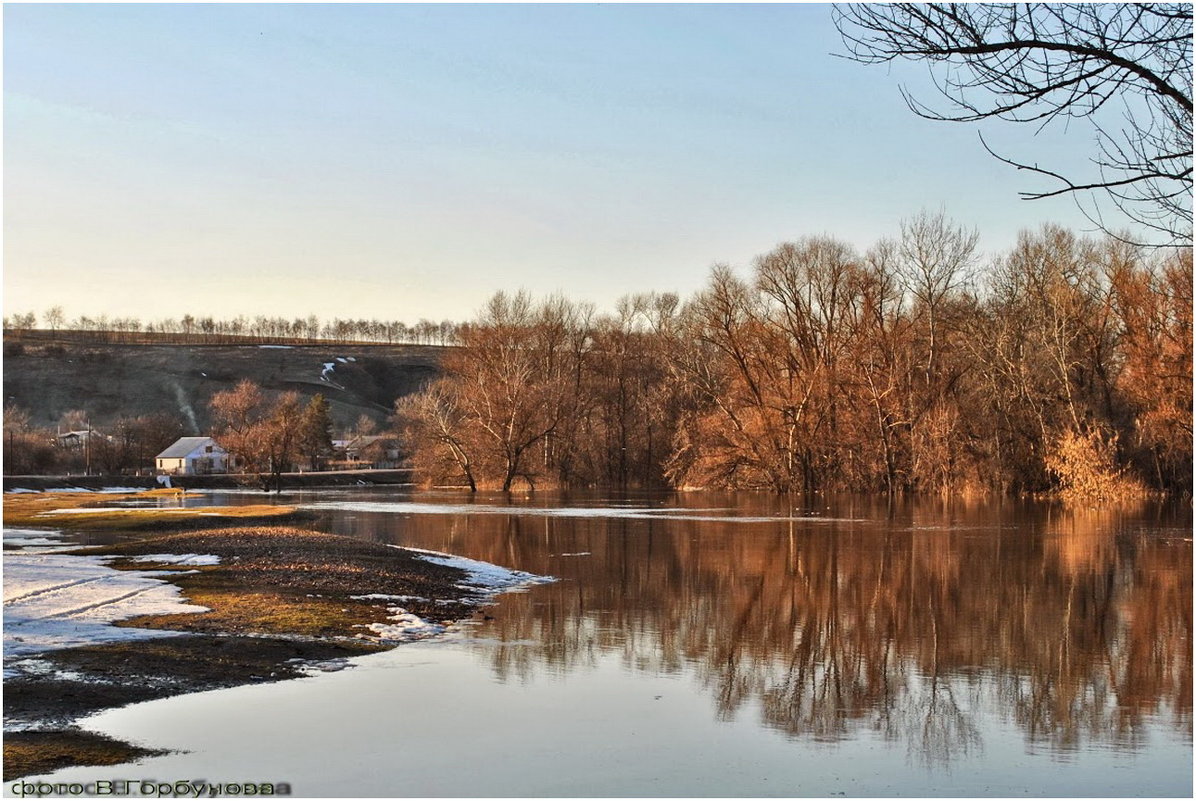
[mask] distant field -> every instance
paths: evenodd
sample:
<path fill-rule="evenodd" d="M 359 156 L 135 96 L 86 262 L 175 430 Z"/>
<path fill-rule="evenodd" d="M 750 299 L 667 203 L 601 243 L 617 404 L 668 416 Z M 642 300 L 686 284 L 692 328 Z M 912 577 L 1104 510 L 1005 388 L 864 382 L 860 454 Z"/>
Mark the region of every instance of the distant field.
<path fill-rule="evenodd" d="M 421 345 L 319 344 L 150 344 L 82 342 L 63 331 L 51 339 L 48 332 L 31 332 L 48 336 L 6 336 L 3 375 L 5 404 L 14 403 L 29 412 L 35 425 L 52 427 L 65 412 L 78 408 L 89 411 L 93 425 L 101 429 L 114 418 L 163 412 L 180 415 L 194 434 L 208 431 L 210 397 L 247 378 L 270 390 L 296 390 L 306 399 L 320 392 L 330 401 L 335 424 L 346 427 L 365 413 L 380 422 L 388 415 L 396 398 L 414 391 L 438 374 L 442 347 Z"/>

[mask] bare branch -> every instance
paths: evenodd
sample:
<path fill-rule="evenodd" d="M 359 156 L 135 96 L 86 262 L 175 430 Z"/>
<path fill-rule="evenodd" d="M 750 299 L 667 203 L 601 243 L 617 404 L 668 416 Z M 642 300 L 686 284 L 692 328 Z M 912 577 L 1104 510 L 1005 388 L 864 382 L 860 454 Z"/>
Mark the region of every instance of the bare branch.
<path fill-rule="evenodd" d="M 1091 160 L 1098 171 L 1095 177 L 1078 179 L 985 149 L 1004 163 L 1061 182 L 1060 189 L 1022 192 L 1021 197 L 1032 200 L 1071 194 L 1082 207 L 1081 198 L 1103 195 L 1122 215 L 1162 235 L 1164 244 L 1191 244 L 1192 137 L 1192 10 L 1189 4 L 898 4 L 848 4 L 835 7 L 834 19 L 851 59 L 864 63 L 885 63 L 900 59 L 927 62 L 939 95 L 939 107 L 917 99 L 904 86 L 900 91 L 911 111 L 927 119 L 968 123 L 991 118 L 1045 125 L 1060 117 L 1085 121 L 1093 127 L 1098 150 Z M 1084 212 L 1103 228 L 1104 214 Z M 1108 103 L 1116 98 L 1122 105 L 1121 115 Z"/>

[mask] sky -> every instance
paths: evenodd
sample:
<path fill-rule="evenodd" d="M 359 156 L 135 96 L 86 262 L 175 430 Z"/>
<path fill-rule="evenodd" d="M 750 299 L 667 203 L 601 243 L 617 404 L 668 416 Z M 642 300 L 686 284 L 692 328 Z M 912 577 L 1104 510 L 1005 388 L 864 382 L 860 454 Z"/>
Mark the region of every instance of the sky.
<path fill-rule="evenodd" d="M 898 92 L 901 85 L 928 99 L 934 91 L 923 65 L 866 66 L 846 60 L 827 5 L 5 5 L 4 10 L 4 313 L 63 308 L 68 316 L 305 316 L 469 320 L 496 290 L 556 291 L 610 310 L 623 294 L 652 291 L 691 293 L 701 288 L 716 262 L 747 271 L 754 257 L 804 235 L 830 234 L 864 249 L 925 208 L 977 229 L 986 255 L 1009 248 L 1020 232 L 1052 221 L 1081 231 L 1091 227 L 1068 198 L 1026 203 L 1016 193 L 1043 185 L 984 153 L 977 131 L 998 151 L 1059 167 L 1082 166 L 1091 143 L 1090 131 L 931 122 L 912 115 Z"/>

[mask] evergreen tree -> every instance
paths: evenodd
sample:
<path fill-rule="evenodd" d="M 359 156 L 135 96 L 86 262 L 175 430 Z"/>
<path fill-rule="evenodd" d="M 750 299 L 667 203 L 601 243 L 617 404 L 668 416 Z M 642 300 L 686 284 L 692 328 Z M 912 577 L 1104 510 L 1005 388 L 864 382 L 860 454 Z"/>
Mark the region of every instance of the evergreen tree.
<path fill-rule="evenodd" d="M 304 409 L 300 426 L 299 449 L 301 454 L 309 463 L 313 469 L 319 469 L 322 459 L 332 452 L 332 421 L 329 403 L 322 394 L 316 394 Z"/>

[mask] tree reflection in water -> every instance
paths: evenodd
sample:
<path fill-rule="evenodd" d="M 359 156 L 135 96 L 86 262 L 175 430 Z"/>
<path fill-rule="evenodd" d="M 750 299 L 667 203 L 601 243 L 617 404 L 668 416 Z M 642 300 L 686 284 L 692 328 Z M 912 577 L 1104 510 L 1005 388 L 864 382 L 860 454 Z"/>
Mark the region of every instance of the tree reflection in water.
<path fill-rule="evenodd" d="M 834 509 L 840 519 L 797 519 L 747 523 L 718 519 L 457 515 L 412 515 L 389 528 L 392 541 L 449 551 L 563 579 L 525 594 L 505 596 L 493 620 L 477 630 L 499 680 L 528 680 L 541 671 L 563 674 L 591 668 L 605 655 L 619 654 L 626 669 L 664 674 L 693 673 L 714 699 L 718 716 L 728 719 L 747 707 L 758 709 L 764 724 L 795 737 L 831 742 L 871 733 L 905 744 L 919 761 L 944 762 L 982 746 L 980 716 L 989 714 L 1017 724 L 1030 745 L 1062 755 L 1091 742 L 1124 749 L 1139 747 L 1147 719 L 1161 719 L 1192 736 L 1191 519 L 1147 505 L 1100 512 L 1039 505 L 845 501 Z M 732 509 L 706 514 L 758 517 L 789 513 L 776 497 L 701 496 L 704 505 Z M 669 497 L 673 505 L 695 506 L 694 495 Z"/>

